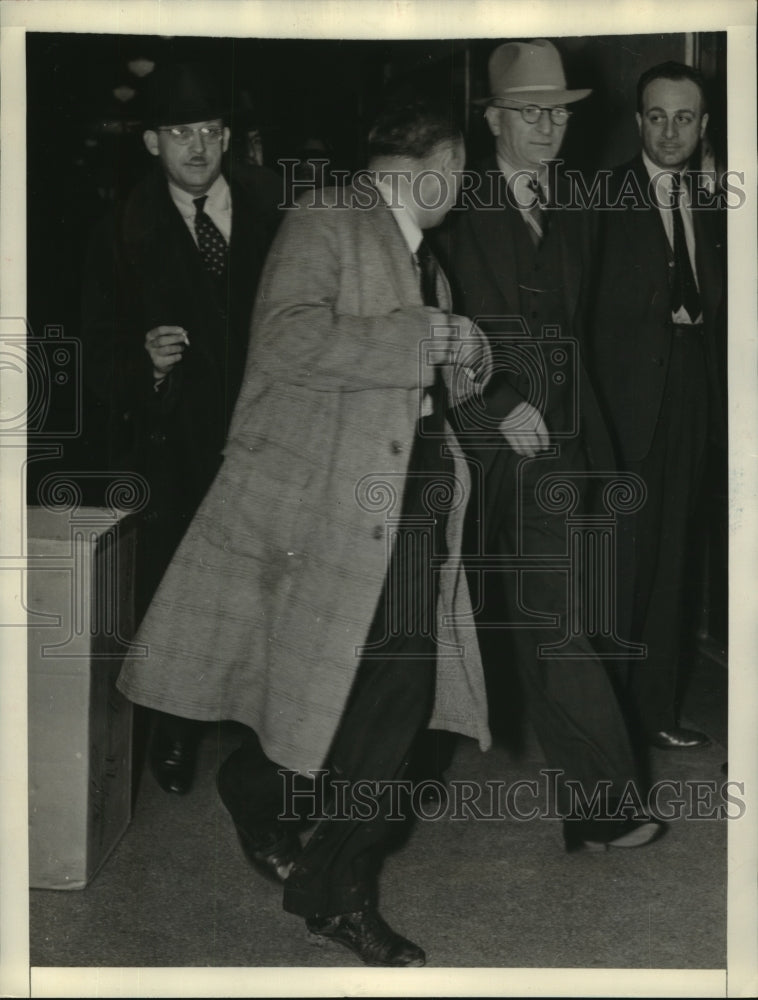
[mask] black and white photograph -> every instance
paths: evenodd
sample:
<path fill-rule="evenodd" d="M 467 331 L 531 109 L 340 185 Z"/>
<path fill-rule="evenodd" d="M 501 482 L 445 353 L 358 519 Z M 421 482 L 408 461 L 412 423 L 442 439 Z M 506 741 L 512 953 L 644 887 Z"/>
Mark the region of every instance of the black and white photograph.
<path fill-rule="evenodd" d="M 758 990 L 756 653 L 757 453 L 756 11 L 752 3 L 468 2 L 437 0 L 1 3 L 2 168 L 0 298 L 1 619 L 0 833 L 0 996 L 753 996 Z"/>

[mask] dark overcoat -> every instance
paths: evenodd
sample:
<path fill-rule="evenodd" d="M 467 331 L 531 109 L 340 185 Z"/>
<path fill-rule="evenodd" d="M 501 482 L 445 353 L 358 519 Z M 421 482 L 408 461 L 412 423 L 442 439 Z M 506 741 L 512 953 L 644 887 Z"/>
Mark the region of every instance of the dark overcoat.
<path fill-rule="evenodd" d="M 271 173 L 231 184 L 232 226 L 227 272 L 220 285 L 205 270 L 191 234 L 171 198 L 164 175 L 157 163 L 127 198 L 93 233 L 85 273 L 82 332 L 85 379 L 102 404 L 108 422 L 109 462 L 111 469 L 140 472 L 149 486 L 149 500 L 141 515 L 143 524 L 139 586 L 147 599 L 217 470 L 245 364 L 250 321 L 257 283 L 278 220 L 276 176 Z M 178 325 L 187 329 L 190 344 L 180 361 L 156 393 L 150 358 L 144 346 L 146 332 L 158 325 Z"/>
<path fill-rule="evenodd" d="M 235 719 L 255 729 L 270 759 L 303 772 L 322 766 L 346 702 L 385 577 L 393 519 L 399 515 L 408 460 L 424 391 L 435 383 L 427 349 L 434 325 L 447 322 L 449 314 L 424 308 L 412 257 L 390 210 L 376 198 L 368 207 L 296 208 L 288 212 L 264 269 L 252 326 L 250 354 L 221 469 L 170 566 L 138 636 L 149 655 L 127 660 L 118 685 L 134 701 L 193 719 Z M 440 645 L 433 724 L 477 738 L 485 748 L 489 743 L 484 683 L 467 587 L 460 560 L 460 537 L 468 487 L 466 463 L 448 426 L 446 436 L 455 458 L 455 500 L 447 524 L 448 559 L 441 574 L 437 635 Z M 459 366 L 446 366 L 451 388 L 464 383 Z M 470 335 L 476 351 L 487 351 L 484 339 L 474 330 Z M 449 301 L 449 291 L 440 284 L 438 294 Z M 350 204 L 355 193 L 349 187 L 343 197 Z"/>

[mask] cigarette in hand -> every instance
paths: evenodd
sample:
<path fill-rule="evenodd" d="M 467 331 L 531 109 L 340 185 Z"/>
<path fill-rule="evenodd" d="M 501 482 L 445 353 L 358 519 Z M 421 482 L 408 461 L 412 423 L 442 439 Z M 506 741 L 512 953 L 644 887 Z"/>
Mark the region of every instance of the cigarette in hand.
<path fill-rule="evenodd" d="M 191 345 L 186 331 L 182 330 L 182 336 L 185 344 L 187 346 Z"/>

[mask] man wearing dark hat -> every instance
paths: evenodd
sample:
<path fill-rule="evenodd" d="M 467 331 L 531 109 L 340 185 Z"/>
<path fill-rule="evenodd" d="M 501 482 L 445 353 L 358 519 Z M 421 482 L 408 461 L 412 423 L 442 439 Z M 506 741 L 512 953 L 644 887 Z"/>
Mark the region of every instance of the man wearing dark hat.
<path fill-rule="evenodd" d="M 227 103 L 202 68 L 188 64 L 172 64 L 157 70 L 148 92 L 148 111 L 143 141 L 155 164 L 128 197 L 93 234 L 86 268 L 83 301 L 83 333 L 86 377 L 108 408 L 111 468 L 139 471 L 149 485 L 149 500 L 141 515 L 136 578 L 136 614 L 140 619 L 175 549 L 217 469 L 234 402 L 239 391 L 248 344 L 249 324 L 258 278 L 278 217 L 275 175 L 261 170 L 261 182 L 228 180 L 222 168 L 231 133 L 225 122 Z M 197 724 L 169 715 L 157 716 L 150 761 L 157 780 L 166 791 L 183 794 L 191 787 L 199 731 Z"/>
<path fill-rule="evenodd" d="M 614 171 L 609 188 L 610 204 L 615 204 L 624 190 L 628 196 L 614 210 L 600 213 L 599 272 L 593 330 L 593 362 L 599 392 L 609 417 L 622 467 L 642 477 L 648 497 L 623 536 L 624 580 L 632 637 L 645 645 L 645 658 L 629 663 L 628 693 L 643 739 L 662 750 L 688 750 L 708 744 L 706 734 L 680 726 L 677 715 L 688 560 L 693 550 L 693 524 L 702 496 L 708 435 L 725 437 L 719 355 L 725 332 L 723 253 L 723 214 L 705 189 L 698 190 L 692 166 L 708 123 L 703 77 L 694 68 L 671 61 L 648 69 L 638 80 L 638 122 L 642 152 Z"/>
<path fill-rule="evenodd" d="M 482 478 L 482 497 L 470 507 L 469 527 L 474 555 L 523 558 L 523 568 L 481 574 L 484 605 L 479 620 L 494 727 L 506 710 L 504 690 L 511 642 L 531 719 L 549 765 L 580 785 L 589 799 L 600 781 L 609 783 L 609 816 L 613 816 L 613 803 L 637 772 L 626 727 L 609 679 L 587 634 L 570 634 L 558 657 L 537 652 L 540 644 L 556 644 L 561 633 L 542 624 L 581 619 L 582 596 L 576 591 L 567 607 L 567 578 L 560 559 L 567 553 L 566 515 L 552 512 L 537 486 L 546 475 L 574 490 L 582 507 L 588 470 L 613 471 L 613 458 L 605 428 L 574 342 L 559 340 L 578 336 L 586 240 L 580 213 L 560 210 L 563 188 L 553 164 L 563 143 L 572 105 L 591 91 L 568 89 L 559 53 L 548 40 L 502 44 L 492 54 L 489 64 L 491 96 L 485 100 L 485 117 L 495 141 L 495 156 L 484 164 L 474 200 L 459 213 L 442 239 L 459 311 L 475 318 L 490 337 L 496 372 L 486 391 L 491 404 L 507 415 L 501 426 L 506 442 L 493 446 L 468 445 L 469 456 Z M 561 792 L 566 847 L 573 850 L 592 843 L 624 847 L 646 844 L 661 832 L 659 824 L 610 822 L 601 817 L 582 824 L 564 788 Z"/>

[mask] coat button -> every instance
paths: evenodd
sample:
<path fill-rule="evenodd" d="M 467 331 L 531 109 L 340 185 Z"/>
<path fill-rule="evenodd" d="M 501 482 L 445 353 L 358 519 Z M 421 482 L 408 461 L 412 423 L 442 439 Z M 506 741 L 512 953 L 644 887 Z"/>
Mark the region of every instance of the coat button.
<path fill-rule="evenodd" d="M 378 525 L 373 528 L 372 535 L 374 539 L 379 540 L 384 537 L 384 526 Z"/>
<path fill-rule="evenodd" d="M 659 367 L 662 367 L 663 363 L 663 359 L 659 357 L 655 356 L 651 359 L 653 363 L 654 364 Z"/>
<path fill-rule="evenodd" d="M 403 449 L 402 443 L 396 440 L 392 440 L 390 447 L 392 453 L 396 455 L 401 453 Z"/>
<path fill-rule="evenodd" d="M 150 442 L 156 445 L 161 445 L 165 444 L 166 440 L 166 434 L 162 431 L 157 430 L 150 433 L 149 438 Z"/>

